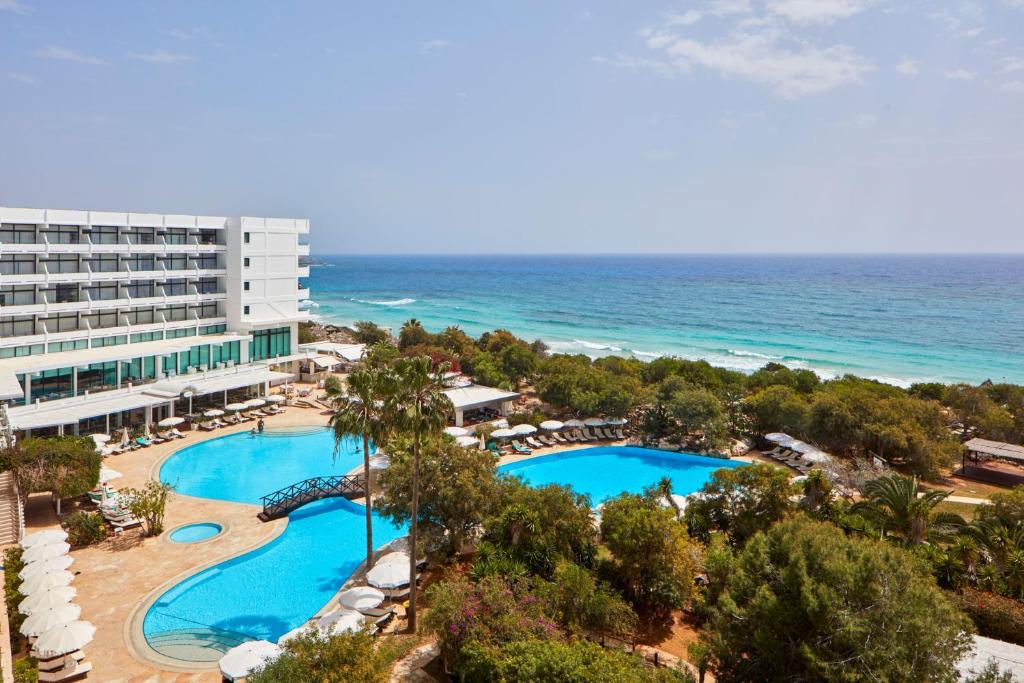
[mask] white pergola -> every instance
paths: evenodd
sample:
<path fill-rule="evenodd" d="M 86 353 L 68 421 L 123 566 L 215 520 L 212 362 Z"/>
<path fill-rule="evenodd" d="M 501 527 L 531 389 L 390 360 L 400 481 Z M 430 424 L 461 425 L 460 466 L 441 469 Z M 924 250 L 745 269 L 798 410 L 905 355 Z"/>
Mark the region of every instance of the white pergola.
<path fill-rule="evenodd" d="M 455 426 L 463 426 L 464 420 L 464 413 L 469 410 L 487 407 L 495 408 L 502 416 L 510 412 L 512 402 L 519 398 L 520 394 L 480 385 L 472 384 L 468 386 L 449 389 L 444 392 L 452 402 L 455 410 Z"/>

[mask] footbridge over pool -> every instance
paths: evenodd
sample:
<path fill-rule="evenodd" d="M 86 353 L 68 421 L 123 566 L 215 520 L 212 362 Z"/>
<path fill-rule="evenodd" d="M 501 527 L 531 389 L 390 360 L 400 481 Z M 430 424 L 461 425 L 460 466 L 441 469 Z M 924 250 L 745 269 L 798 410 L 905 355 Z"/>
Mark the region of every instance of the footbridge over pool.
<path fill-rule="evenodd" d="M 262 497 L 263 509 L 258 518 L 265 522 L 285 516 L 306 504 L 326 498 L 343 497 L 348 499 L 365 497 L 366 488 L 364 477 L 360 474 L 353 475 L 338 475 L 312 478 L 289 486 Z"/>

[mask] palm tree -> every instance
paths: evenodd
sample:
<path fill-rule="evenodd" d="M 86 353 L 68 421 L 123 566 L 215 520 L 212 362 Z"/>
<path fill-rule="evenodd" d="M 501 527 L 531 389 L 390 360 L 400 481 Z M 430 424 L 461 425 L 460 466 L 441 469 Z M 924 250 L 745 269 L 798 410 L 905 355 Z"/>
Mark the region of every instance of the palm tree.
<path fill-rule="evenodd" d="M 1005 580 L 1007 590 L 1015 597 L 1019 598 L 1024 590 L 1024 525 L 1020 524 L 1006 525 L 1003 521 L 995 518 L 977 520 L 965 529 L 965 535 L 977 543 L 989 561 L 994 565 L 999 575 Z"/>
<path fill-rule="evenodd" d="M 681 517 L 682 511 L 678 503 L 673 496 L 672 483 L 671 479 L 666 476 L 660 479 L 654 487 L 654 491 L 659 497 L 664 499 L 673 509 L 677 518 Z"/>
<path fill-rule="evenodd" d="M 409 632 L 416 632 L 416 588 L 417 526 L 419 491 L 419 466 L 421 441 L 428 436 L 441 433 L 454 407 L 444 391 L 446 387 L 444 375 L 448 368 L 445 362 L 432 371 L 430 358 L 421 356 L 401 359 L 395 365 L 396 389 L 391 398 L 402 427 L 412 435 L 413 457 L 413 470 L 411 500 L 410 544 L 410 592 L 409 607 L 407 611 Z"/>
<path fill-rule="evenodd" d="M 823 470 L 816 468 L 809 472 L 803 486 L 803 496 L 801 502 L 805 509 L 811 511 L 818 511 L 822 505 L 829 502 L 832 496 L 832 483 Z"/>
<path fill-rule="evenodd" d="M 352 372 L 348 377 L 347 394 L 335 387 L 328 387 L 328 396 L 334 411 L 328 423 L 334 430 L 334 455 L 336 459 L 342 439 L 349 434 L 361 435 L 362 439 L 364 484 L 366 493 L 366 570 L 370 568 L 373 562 L 372 509 L 369 442 L 382 443 L 394 423 L 386 411 L 386 399 L 393 383 L 389 371 L 382 369 L 360 369 Z"/>
<path fill-rule="evenodd" d="M 918 545 L 928 540 L 945 538 L 966 524 L 963 518 L 956 514 L 936 512 L 935 507 L 949 496 L 950 492 L 938 491 L 921 491 L 917 479 L 898 475 L 878 477 L 868 482 L 863 486 L 866 499 L 851 506 L 851 512 L 859 513 L 876 524 L 882 536 L 891 534 L 899 538 L 908 546 Z"/>

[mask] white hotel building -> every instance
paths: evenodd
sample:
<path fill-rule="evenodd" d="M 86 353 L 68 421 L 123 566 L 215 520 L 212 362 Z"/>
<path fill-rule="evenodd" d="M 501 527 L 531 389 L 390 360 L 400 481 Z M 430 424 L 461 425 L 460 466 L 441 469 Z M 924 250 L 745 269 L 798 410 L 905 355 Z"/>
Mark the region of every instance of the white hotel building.
<path fill-rule="evenodd" d="M 269 385 L 290 378 L 304 354 L 298 350 L 298 323 L 310 318 L 301 305 L 309 296 L 299 279 L 309 276 L 308 220 L 14 208 L 0 207 L 0 429 L 29 434 L 85 434 L 112 431 L 121 426 L 146 424 L 202 406 L 223 405 L 225 400 L 264 392 Z"/>

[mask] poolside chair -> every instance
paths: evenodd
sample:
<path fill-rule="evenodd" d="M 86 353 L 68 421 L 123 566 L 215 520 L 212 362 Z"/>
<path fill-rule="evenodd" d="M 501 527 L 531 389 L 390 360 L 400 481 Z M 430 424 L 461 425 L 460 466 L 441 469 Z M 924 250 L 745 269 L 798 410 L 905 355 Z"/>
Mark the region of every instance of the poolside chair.
<path fill-rule="evenodd" d="M 540 442 L 546 446 L 551 447 L 557 446 L 558 442 L 548 436 L 544 435 L 539 435 L 537 438 Z"/>
<path fill-rule="evenodd" d="M 43 683 L 67 683 L 84 679 L 92 668 L 92 663 L 85 661 L 79 661 L 73 657 L 65 657 L 60 668 L 46 671 L 40 670 L 37 680 Z"/>
<path fill-rule="evenodd" d="M 152 445 L 152 441 L 144 437 L 140 436 L 135 438 L 135 443 L 142 447 L 147 447 Z"/>
<path fill-rule="evenodd" d="M 528 446 L 532 448 L 544 448 L 545 444 L 542 443 L 535 438 L 531 436 L 526 436 L 525 440 Z"/>
<path fill-rule="evenodd" d="M 582 440 L 579 435 L 577 435 L 575 431 L 568 432 L 563 436 L 568 442 L 574 443 L 578 442 Z"/>
<path fill-rule="evenodd" d="M 501 457 L 503 454 L 496 444 L 493 441 L 487 444 L 487 449 L 496 456 Z"/>
<path fill-rule="evenodd" d="M 626 438 L 621 428 L 619 428 L 614 431 L 614 434 L 617 440 L 625 440 Z"/>
<path fill-rule="evenodd" d="M 762 455 L 775 459 L 777 459 L 781 452 L 782 452 L 782 448 L 780 446 L 776 446 L 775 448 L 769 451 L 762 451 Z"/>
<path fill-rule="evenodd" d="M 97 505 L 105 501 L 116 497 L 117 493 L 117 489 L 95 489 L 87 493 L 89 500 Z"/>
<path fill-rule="evenodd" d="M 206 431 L 213 431 L 215 428 L 211 422 L 202 422 L 197 425 L 199 430 Z"/>
<path fill-rule="evenodd" d="M 606 440 L 615 440 L 615 436 L 609 428 L 603 428 L 598 430 L 604 436 Z"/>
<path fill-rule="evenodd" d="M 511 443 L 513 449 L 518 453 L 525 454 L 529 454 L 533 452 L 530 449 L 524 446 L 517 440 L 512 440 Z"/>
<path fill-rule="evenodd" d="M 561 433 L 557 432 L 553 432 L 549 437 L 559 444 L 563 443 L 567 443 L 569 441 Z"/>
<path fill-rule="evenodd" d="M 582 433 L 586 440 L 590 441 L 594 441 L 599 440 L 599 437 L 594 436 L 587 428 L 581 428 L 579 431 Z"/>

